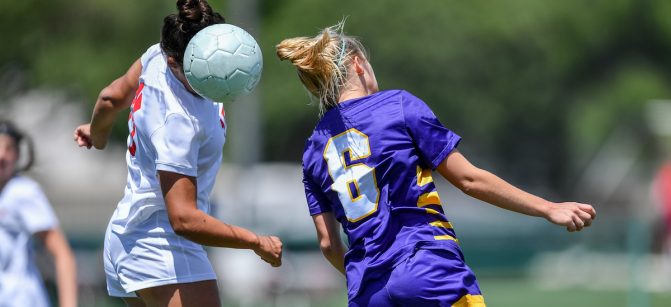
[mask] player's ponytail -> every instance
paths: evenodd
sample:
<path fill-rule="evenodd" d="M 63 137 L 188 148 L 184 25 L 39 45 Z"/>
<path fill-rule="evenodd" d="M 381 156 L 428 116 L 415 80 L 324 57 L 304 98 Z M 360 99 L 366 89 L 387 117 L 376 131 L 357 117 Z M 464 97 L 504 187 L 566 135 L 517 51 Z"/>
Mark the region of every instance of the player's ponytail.
<path fill-rule="evenodd" d="M 182 63 L 186 46 L 192 37 L 200 30 L 210 25 L 224 23 L 225 21 L 224 17 L 213 10 L 206 0 L 178 0 L 176 3 L 178 13 L 169 15 L 165 17 L 161 35 L 161 40 L 160 44 L 163 51 L 166 55 L 174 58 L 178 63 Z"/>
<path fill-rule="evenodd" d="M 17 153 L 17 157 L 20 157 L 22 153 L 22 147 L 24 147 L 26 152 L 26 158 L 22 167 L 17 167 L 16 171 L 26 171 L 30 169 L 34 163 L 34 147 L 32 139 L 27 135 L 23 133 L 15 127 L 13 123 L 9 121 L 5 120 L 0 120 L 0 135 L 6 135 L 10 137 L 14 142 Z"/>
<path fill-rule="evenodd" d="M 337 105 L 341 90 L 347 77 L 350 55 L 355 54 L 365 55 L 365 51 L 362 45 L 357 39 L 347 36 L 342 33 L 344 21 L 334 26 L 323 29 L 316 37 L 298 37 L 285 39 L 276 46 L 276 52 L 279 59 L 290 61 L 297 69 L 299 78 L 307 90 L 318 100 L 322 113 L 327 110 Z"/>

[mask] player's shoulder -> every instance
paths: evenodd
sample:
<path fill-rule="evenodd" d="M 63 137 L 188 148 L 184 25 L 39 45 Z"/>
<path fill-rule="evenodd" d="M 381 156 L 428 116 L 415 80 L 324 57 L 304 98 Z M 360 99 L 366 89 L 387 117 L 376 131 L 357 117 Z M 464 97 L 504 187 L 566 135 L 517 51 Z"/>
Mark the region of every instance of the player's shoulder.
<path fill-rule="evenodd" d="M 31 197 L 36 194 L 42 194 L 42 190 L 38 182 L 28 177 L 20 175 L 17 175 L 10 180 L 6 185 L 5 189 L 10 192 L 13 197 L 18 198 Z"/>
<path fill-rule="evenodd" d="M 361 109 L 385 107 L 393 107 L 397 104 L 403 99 L 404 91 L 396 89 L 387 90 L 379 91 L 373 94 L 357 99 L 352 104 L 347 107 L 356 113 L 361 111 Z"/>
<path fill-rule="evenodd" d="M 406 90 L 398 90 L 397 94 L 400 98 L 401 102 L 405 107 L 405 105 L 420 104 L 425 104 L 423 100 L 410 92 Z"/>
<path fill-rule="evenodd" d="M 370 95 L 345 102 L 338 107 L 342 110 L 334 113 L 339 113 L 344 116 L 356 120 L 354 121 L 381 120 L 377 117 L 371 117 L 371 114 L 375 114 L 379 116 L 385 115 L 385 120 L 393 120 L 393 118 L 401 113 L 402 104 L 408 94 L 406 91 L 395 89 L 380 91 Z M 339 116 L 331 116 L 338 118 Z"/>
<path fill-rule="evenodd" d="M 159 43 L 158 43 L 151 46 L 142 54 L 141 59 L 141 63 L 144 68 L 148 63 L 150 61 L 155 58 L 159 56 L 162 58 L 163 57 L 162 50 Z"/>
<path fill-rule="evenodd" d="M 406 90 L 399 90 L 400 103 L 404 118 L 416 116 L 420 114 L 426 114 L 430 113 L 433 114 L 433 112 L 426 102 L 420 98 Z"/>

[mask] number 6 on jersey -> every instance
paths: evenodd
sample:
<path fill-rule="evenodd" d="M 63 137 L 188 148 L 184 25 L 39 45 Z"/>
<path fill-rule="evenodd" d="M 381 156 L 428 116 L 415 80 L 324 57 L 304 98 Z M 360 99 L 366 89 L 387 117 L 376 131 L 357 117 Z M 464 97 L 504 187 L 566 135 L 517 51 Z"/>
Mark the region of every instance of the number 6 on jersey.
<path fill-rule="evenodd" d="M 379 191 L 373 168 L 363 163 L 355 163 L 353 162 L 371 156 L 370 144 L 367 136 L 356 129 L 352 128 L 329 139 L 324 150 L 324 158 L 327 163 L 329 174 L 333 181 L 332 190 L 336 192 L 343 207 L 348 220 L 352 222 L 358 221 L 375 212 L 379 201 Z"/>

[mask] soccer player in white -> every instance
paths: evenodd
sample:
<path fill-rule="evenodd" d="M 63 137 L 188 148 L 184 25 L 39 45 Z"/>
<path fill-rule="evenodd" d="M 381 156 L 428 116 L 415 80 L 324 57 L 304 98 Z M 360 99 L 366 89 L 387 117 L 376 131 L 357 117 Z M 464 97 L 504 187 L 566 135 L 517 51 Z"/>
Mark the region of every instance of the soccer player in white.
<path fill-rule="evenodd" d="M 36 182 L 27 177 L 20 175 L 19 171 L 26 170 L 32 163 L 32 148 L 27 149 L 28 163 L 20 169 L 17 165 L 21 153 L 19 149 L 26 138 L 10 121 L 0 121 L 0 307 L 22 307 L 27 306 L 36 307 L 49 306 L 49 300 L 46 294 L 40 274 L 33 260 L 32 239 L 37 238 L 42 242 L 49 253 L 53 256 L 57 280 L 59 306 L 68 307 L 75 307 L 77 303 L 76 273 L 75 258 L 64 235 L 58 226 L 58 221 L 47 199 Z"/>
<path fill-rule="evenodd" d="M 91 123 L 79 126 L 75 131 L 74 140 L 82 147 L 102 149 L 106 146 L 108 135 L 118 112 L 130 107 L 127 161 L 128 177 L 124 195 L 112 217 L 106 233 L 104 257 L 108 291 L 111 296 L 122 297 L 129 306 L 220 306 L 215 275 L 202 245 L 246 249 L 251 249 L 272 266 L 281 265 L 281 241 L 275 236 L 260 236 L 246 229 L 221 222 L 209 215 L 210 206 L 209 198 L 221 160 L 226 131 L 223 106 L 196 94 L 186 81 L 181 64 L 187 42 L 201 29 L 209 25 L 224 22 L 224 18 L 212 10 L 205 0 L 178 0 L 178 13 L 165 17 L 160 43 L 149 48 L 130 68 L 127 73 L 102 90 L 94 108 Z"/>

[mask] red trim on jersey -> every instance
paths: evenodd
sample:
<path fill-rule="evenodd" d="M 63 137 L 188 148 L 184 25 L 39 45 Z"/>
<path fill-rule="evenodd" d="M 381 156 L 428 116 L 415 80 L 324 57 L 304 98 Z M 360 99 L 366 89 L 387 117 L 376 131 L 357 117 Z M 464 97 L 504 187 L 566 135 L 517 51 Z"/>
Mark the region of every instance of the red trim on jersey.
<path fill-rule="evenodd" d="M 225 128 L 225 120 L 224 122 L 225 116 L 225 110 L 223 106 L 223 103 L 221 107 L 220 119 L 220 123 L 222 128 Z"/>
<path fill-rule="evenodd" d="M 140 109 L 142 105 L 142 91 L 144 87 L 144 83 L 140 83 L 136 92 L 133 100 L 131 104 L 131 112 L 129 112 L 129 121 L 131 126 L 130 137 L 130 143 L 128 147 L 129 152 L 131 156 L 135 156 L 137 147 L 135 138 L 136 132 L 136 126 L 134 122 L 134 113 Z"/>

